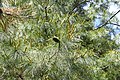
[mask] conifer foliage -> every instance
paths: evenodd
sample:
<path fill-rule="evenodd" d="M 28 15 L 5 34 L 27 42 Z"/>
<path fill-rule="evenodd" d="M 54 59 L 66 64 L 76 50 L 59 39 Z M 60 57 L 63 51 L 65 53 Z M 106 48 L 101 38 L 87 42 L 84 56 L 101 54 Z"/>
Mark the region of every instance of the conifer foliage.
<path fill-rule="evenodd" d="M 116 35 L 116 30 L 119 30 L 119 25 L 120 21 L 116 16 L 120 11 L 119 9 L 118 12 L 110 13 L 109 9 L 111 5 L 115 5 L 120 7 L 120 1 L 118 0 L 61 0 L 0 0 L 1 4 L 0 11 L 0 80 L 120 80 L 120 66 L 119 37 L 118 32 Z M 110 37 L 114 35 L 114 38 Z"/>

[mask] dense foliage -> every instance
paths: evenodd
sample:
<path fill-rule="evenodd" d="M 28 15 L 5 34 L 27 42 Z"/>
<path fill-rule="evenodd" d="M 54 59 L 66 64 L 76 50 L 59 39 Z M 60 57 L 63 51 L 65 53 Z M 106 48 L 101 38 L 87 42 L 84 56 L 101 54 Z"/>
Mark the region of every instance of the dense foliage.
<path fill-rule="evenodd" d="M 117 43 L 119 35 L 115 36 L 112 40 L 111 35 L 115 33 L 114 24 L 115 22 L 117 26 L 116 29 L 119 29 L 118 25 L 119 21 L 115 15 L 109 12 L 109 8 L 111 4 L 117 5 L 119 8 L 120 2 L 116 0 L 2 0 L 2 6 L 0 13 L 0 78 L 3 80 L 61 80 L 120 80 L 120 59 L 119 44 Z M 100 24 L 95 21 L 99 18 Z M 96 24 L 100 26 L 96 26 Z"/>

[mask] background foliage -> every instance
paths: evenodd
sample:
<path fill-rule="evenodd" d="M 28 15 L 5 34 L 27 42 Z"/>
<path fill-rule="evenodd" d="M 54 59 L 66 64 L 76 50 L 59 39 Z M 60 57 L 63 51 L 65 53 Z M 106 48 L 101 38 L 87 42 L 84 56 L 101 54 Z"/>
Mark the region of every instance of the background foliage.
<path fill-rule="evenodd" d="M 116 42 L 117 37 L 111 40 L 111 33 L 114 33 L 113 25 L 109 25 L 110 22 L 119 24 L 119 20 L 115 17 L 114 17 L 107 23 L 103 26 L 95 27 L 95 19 L 100 19 L 101 25 L 113 15 L 109 11 L 110 4 L 112 3 L 120 7 L 119 1 L 115 0 L 57 0 L 2 0 L 3 7 L 9 7 L 7 12 L 4 8 L 1 16 L 0 25 L 0 78 L 3 80 L 42 80 L 120 80 L 120 57 L 119 46 Z M 60 42 L 60 45 L 52 39 L 56 36 Z"/>

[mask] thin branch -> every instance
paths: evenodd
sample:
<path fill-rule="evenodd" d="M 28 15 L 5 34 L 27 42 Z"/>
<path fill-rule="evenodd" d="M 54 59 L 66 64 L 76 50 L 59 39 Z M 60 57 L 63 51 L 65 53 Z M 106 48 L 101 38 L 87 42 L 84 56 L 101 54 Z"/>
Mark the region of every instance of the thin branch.
<path fill-rule="evenodd" d="M 85 0 L 81 2 L 78 0 L 76 0 L 74 3 L 76 4 L 72 7 L 74 8 L 68 13 L 72 13 L 75 9 L 76 7 L 77 9 L 79 5 L 84 3 L 87 2 L 85 3 L 90 2 L 89 0 Z M 76 12 L 79 10 L 75 11 Z M 80 2 L 80 3 L 79 4 L 79 2 Z"/>
<path fill-rule="evenodd" d="M 106 25 L 106 23 L 107 25 L 109 21 L 117 15 L 120 11 L 119 9 L 115 14 L 114 14 L 105 22 L 99 27 L 96 29 L 95 30 L 99 29 Z"/>
<path fill-rule="evenodd" d="M 110 24 L 115 25 L 120 27 L 120 24 L 114 23 L 107 23 Z"/>

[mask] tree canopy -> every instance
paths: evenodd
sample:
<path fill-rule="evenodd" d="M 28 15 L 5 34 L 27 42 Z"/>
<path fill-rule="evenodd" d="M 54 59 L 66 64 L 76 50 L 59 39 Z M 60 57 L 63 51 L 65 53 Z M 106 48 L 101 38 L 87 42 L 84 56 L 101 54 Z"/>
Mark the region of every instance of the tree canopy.
<path fill-rule="evenodd" d="M 120 22 L 117 16 L 120 12 L 119 8 L 120 8 L 120 0 L 0 0 L 1 4 L 0 11 L 0 79 L 5 80 L 35 80 L 120 80 L 120 56 L 118 40 L 119 34 L 115 34 L 115 30 L 119 30 Z M 115 5 L 118 7 L 118 11 L 113 13 L 109 11 L 111 5 Z M 110 37 L 114 35 L 114 38 Z"/>

